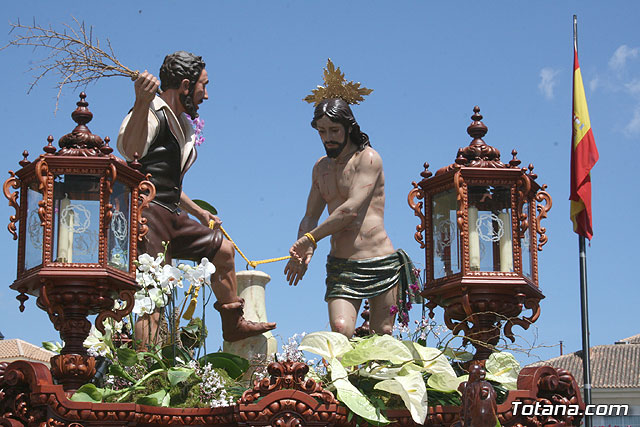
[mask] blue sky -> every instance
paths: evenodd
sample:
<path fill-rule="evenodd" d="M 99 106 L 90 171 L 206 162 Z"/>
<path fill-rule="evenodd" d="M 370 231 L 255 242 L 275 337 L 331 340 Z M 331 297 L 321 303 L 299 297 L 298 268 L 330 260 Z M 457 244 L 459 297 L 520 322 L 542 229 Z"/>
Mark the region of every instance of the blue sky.
<path fill-rule="evenodd" d="M 578 14 L 580 60 L 593 130 L 601 158 L 593 172 L 594 238 L 588 250 L 591 344 L 607 344 L 640 332 L 636 316 L 640 294 L 632 253 L 638 238 L 635 210 L 640 208 L 633 185 L 636 175 L 631 162 L 640 155 L 637 142 L 640 132 L 640 37 L 636 28 L 640 6 L 634 2 L 565 1 L 424 2 L 412 1 L 218 1 L 185 3 L 174 1 L 85 2 L 8 2 L 1 10 L 0 45 L 8 42 L 9 21 L 35 19 L 42 25 L 69 23 L 72 15 L 94 27 L 94 36 L 109 39 L 121 62 L 133 69 L 157 71 L 165 54 L 184 49 L 203 55 L 210 75 L 209 100 L 201 106 L 206 138 L 197 161 L 185 179 L 185 190 L 191 197 L 208 200 L 218 208 L 226 229 L 252 260 L 286 255 L 296 235 L 310 185 L 312 164 L 324 153 L 319 138 L 309 125 L 313 108 L 300 100 L 322 81 L 322 69 L 329 57 L 353 80 L 375 90 L 362 105 L 353 107 L 356 118 L 383 159 L 386 179 L 386 228 L 395 246 L 405 249 L 420 266 L 425 256 L 412 238 L 417 222 L 406 201 L 412 182 L 418 180 L 424 161 L 434 170 L 453 162 L 458 148 L 471 142 L 466 132 L 473 106 L 479 105 L 489 131 L 484 141 L 501 150 L 505 161 L 514 147 L 524 164 L 533 163 L 540 182 L 548 184 L 554 205 L 545 224 L 549 241 L 540 254 L 540 288 L 546 296 L 540 318 L 531 331 L 520 331 L 522 346 L 535 345 L 531 357 L 518 356 L 522 362 L 557 357 L 562 339 L 566 353 L 581 348 L 577 236 L 572 233 L 568 210 L 572 66 L 572 14 Z M 24 148 L 37 155 L 50 133 L 57 139 L 74 128 L 70 116 L 80 90 L 65 89 L 56 116 L 54 80 L 43 80 L 30 94 L 26 93 L 32 77 L 26 70 L 42 54 L 23 48 L 0 51 L 2 85 L 5 102 L 1 105 L 5 150 L 0 162 L 0 170 L 16 170 Z M 321 241 L 304 281 L 292 289 L 284 281 L 282 262 L 261 268 L 273 277 L 267 288 L 268 320 L 278 322 L 277 334 L 284 340 L 295 333 L 328 329 L 324 290 L 324 265 L 330 242 Z M 7 232 L 0 248 L 0 331 L 8 338 L 21 338 L 35 343 L 59 337 L 32 297 L 21 315 L 10 284 L 15 280 L 16 244 Z M 133 84 L 125 78 L 104 79 L 86 89 L 94 120 L 88 125 L 94 133 L 115 139 L 121 120 L 133 103 Z M 208 309 L 209 349 L 221 346 L 217 313 Z M 0 214 L 7 222 L 11 211 L 4 203 Z M 442 322 L 442 309 L 436 310 L 436 320 Z"/>

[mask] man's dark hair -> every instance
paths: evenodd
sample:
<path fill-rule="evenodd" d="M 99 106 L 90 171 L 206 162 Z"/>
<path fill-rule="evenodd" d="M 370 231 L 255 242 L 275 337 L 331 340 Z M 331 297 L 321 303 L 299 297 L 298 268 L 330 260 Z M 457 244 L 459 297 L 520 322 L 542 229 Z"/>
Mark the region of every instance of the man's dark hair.
<path fill-rule="evenodd" d="M 179 51 L 166 56 L 160 70 L 159 76 L 161 81 L 161 88 L 163 91 L 169 89 L 178 89 L 183 79 L 188 79 L 190 82 L 189 93 L 193 90 L 205 66 L 201 56 L 197 56 L 191 53 L 183 51 Z"/>
<path fill-rule="evenodd" d="M 358 146 L 359 150 L 363 150 L 366 146 L 370 146 L 369 138 L 367 134 L 361 131 L 359 126 L 354 117 L 348 103 L 340 98 L 330 98 L 322 101 L 316 106 L 311 126 L 317 130 L 317 123 L 323 116 L 327 116 L 331 121 L 342 124 L 346 133 L 351 129 L 349 136 L 351 140 Z"/>

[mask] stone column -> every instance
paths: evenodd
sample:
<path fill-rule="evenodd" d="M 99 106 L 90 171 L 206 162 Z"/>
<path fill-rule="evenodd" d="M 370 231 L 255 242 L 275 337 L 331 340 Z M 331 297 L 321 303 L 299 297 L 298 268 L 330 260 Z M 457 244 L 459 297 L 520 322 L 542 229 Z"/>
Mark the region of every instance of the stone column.
<path fill-rule="evenodd" d="M 265 301 L 265 286 L 271 279 L 269 275 L 261 271 L 255 270 L 237 272 L 238 295 L 245 300 L 244 313 L 245 319 L 256 322 L 267 322 L 266 306 Z M 265 332 L 265 333 L 242 340 L 234 342 L 223 341 L 223 351 L 235 354 L 250 360 L 257 355 L 270 356 L 277 352 L 277 341 L 270 331 Z"/>

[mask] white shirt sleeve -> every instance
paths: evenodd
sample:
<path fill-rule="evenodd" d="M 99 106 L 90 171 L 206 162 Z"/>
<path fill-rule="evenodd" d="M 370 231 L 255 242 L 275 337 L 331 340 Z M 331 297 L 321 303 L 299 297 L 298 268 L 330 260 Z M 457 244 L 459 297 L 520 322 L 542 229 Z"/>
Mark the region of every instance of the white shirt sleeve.
<path fill-rule="evenodd" d="M 146 155 L 151 144 L 157 135 L 159 131 L 159 123 L 157 118 L 153 112 L 149 109 L 148 120 L 148 126 L 147 139 L 146 144 L 143 151 L 140 155 L 140 159 Z M 132 113 L 130 112 L 124 119 L 120 127 L 117 142 L 117 146 L 118 150 L 122 156 L 124 158 L 128 161 L 133 161 L 133 158 L 129 158 L 125 153 L 123 146 L 123 135 L 127 125 L 128 125 Z"/>

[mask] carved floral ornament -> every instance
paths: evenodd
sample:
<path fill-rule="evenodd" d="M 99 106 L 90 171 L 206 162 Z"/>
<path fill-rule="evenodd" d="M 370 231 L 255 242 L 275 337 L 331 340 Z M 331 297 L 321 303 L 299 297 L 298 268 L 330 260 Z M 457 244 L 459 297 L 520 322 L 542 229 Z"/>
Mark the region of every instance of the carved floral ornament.
<path fill-rule="evenodd" d="M 270 370 L 272 376 L 267 381 L 278 386 L 257 393 L 262 399 L 246 401 L 244 397 L 233 406 L 216 408 L 167 408 L 125 403 L 100 404 L 70 401 L 60 385 L 53 385 L 51 373 L 43 364 L 18 360 L 8 366 L 0 364 L 0 426 L 43 426 L 90 427 L 143 425 L 148 426 L 170 425 L 281 426 L 352 426 L 356 424 L 354 419 L 349 419 L 346 409 L 336 403 L 328 403 L 324 397 L 313 397 L 312 391 L 298 387 L 292 378 L 299 378 L 300 366 L 292 366 L 294 362 L 279 363 Z M 524 416 L 513 412 L 514 402 L 565 405 L 575 405 L 584 409 L 577 383 L 568 371 L 546 367 L 525 367 L 518 376 L 517 389 L 509 392 L 504 402 L 496 405 L 495 393 L 489 383 L 485 383 L 483 374 L 470 376 L 469 381 L 462 385 L 463 407 L 443 406 L 430 407 L 425 425 L 453 426 L 456 421 L 464 421 L 469 415 L 474 421 L 482 418 L 478 411 L 493 416 L 491 426 L 495 425 L 495 418 L 505 426 L 579 425 L 580 419 L 571 415 L 551 416 Z M 387 412 L 395 425 L 414 426 L 408 411 L 391 410 Z M 81 361 L 69 361 L 78 364 L 77 369 L 85 369 Z M 482 389 L 484 393 L 470 393 L 474 389 Z"/>

